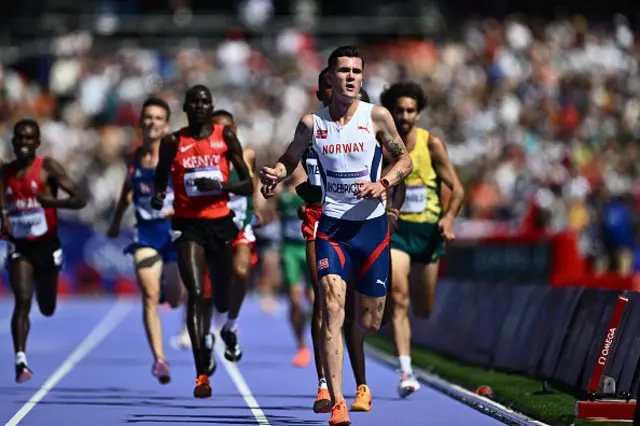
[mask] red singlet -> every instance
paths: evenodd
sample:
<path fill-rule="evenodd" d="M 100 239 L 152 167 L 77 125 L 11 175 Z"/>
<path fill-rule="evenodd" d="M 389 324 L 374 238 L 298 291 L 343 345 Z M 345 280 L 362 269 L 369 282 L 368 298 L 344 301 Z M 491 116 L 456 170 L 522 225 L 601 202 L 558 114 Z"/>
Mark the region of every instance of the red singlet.
<path fill-rule="evenodd" d="M 17 169 L 13 162 L 5 166 L 4 182 L 6 203 L 9 221 L 16 239 L 33 241 L 49 239 L 57 236 L 58 221 L 56 208 L 43 208 L 37 199 L 38 194 L 46 194 L 46 189 L 42 181 L 42 173 L 43 157 L 36 157 L 34 161 L 21 177 L 17 177 Z"/>
<path fill-rule="evenodd" d="M 224 126 L 214 125 L 212 133 L 207 139 L 197 140 L 189 136 L 186 128 L 181 129 L 177 152 L 172 166 L 171 175 L 175 196 L 173 207 L 176 217 L 189 218 L 217 219 L 229 215 L 230 211 L 227 204 L 228 200 L 228 193 L 221 191 L 212 191 L 200 192 L 193 182 L 198 178 L 209 178 L 225 182 L 229 182 L 229 165 L 226 157 L 227 147 L 223 137 Z"/>

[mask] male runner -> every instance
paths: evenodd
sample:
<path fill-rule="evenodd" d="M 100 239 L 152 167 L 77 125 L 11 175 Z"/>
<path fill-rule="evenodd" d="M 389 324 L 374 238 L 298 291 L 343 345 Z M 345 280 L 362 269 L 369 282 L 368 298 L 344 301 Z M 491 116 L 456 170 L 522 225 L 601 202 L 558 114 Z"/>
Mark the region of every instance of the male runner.
<path fill-rule="evenodd" d="M 175 194 L 172 228 L 181 234 L 175 242 L 181 278 L 188 292 L 187 313 L 187 322 L 197 374 L 194 396 L 198 398 L 211 397 L 211 388 L 208 375 L 211 371 L 210 365 L 213 342 L 208 342 L 212 306 L 205 296 L 205 269 L 209 266 L 209 276 L 212 282 L 212 295 L 220 312 L 227 312 L 233 267 L 233 243 L 239 231 L 233 220 L 233 215 L 228 206 L 229 193 L 250 196 L 253 192 L 253 182 L 243 157 L 241 145 L 232 129 L 211 123 L 213 108 L 212 94 L 206 86 L 196 85 L 187 90 L 183 110 L 187 114 L 188 126 L 163 138 L 160 147 L 160 157 L 155 176 L 152 206 L 159 210 L 163 207 L 170 172 Z M 237 170 L 240 181 L 229 182 L 229 162 Z"/>
<path fill-rule="evenodd" d="M 72 182 L 61 165 L 51 158 L 37 156 L 36 151 L 40 144 L 40 128 L 35 120 L 25 119 L 15 124 L 12 143 L 16 159 L 2 166 L 0 196 L 0 208 L 2 213 L 3 233 L 9 244 L 8 261 L 9 276 L 15 302 L 11 325 L 12 336 L 14 345 L 16 382 L 23 383 L 33 377 L 26 358 L 26 341 L 30 326 L 29 316 L 35 284 L 38 305 L 42 315 L 49 317 L 54 314 L 57 301 L 58 275 L 63 262 L 63 255 L 58 235 L 57 208 L 80 209 L 87 204 L 77 185 Z M 59 188 L 68 194 L 67 198 L 57 199 Z"/>
<path fill-rule="evenodd" d="M 234 215 L 234 222 L 240 231 L 233 243 L 234 253 L 233 269 L 235 280 L 231 290 L 227 319 L 220 332 L 222 338 L 226 345 L 225 358 L 232 362 L 240 361 L 242 354 L 241 349 L 237 342 L 237 327 L 236 322 L 246 293 L 251 270 L 256 265 L 258 260 L 255 248 L 256 239 L 253 233 L 253 226 L 258 225 L 258 221 L 253 209 L 253 194 L 250 196 L 231 194 L 228 205 Z M 232 114 L 224 110 L 215 110 L 212 115 L 212 124 L 228 127 L 237 134 L 237 128 Z M 250 148 L 243 148 L 243 157 L 253 180 L 255 169 L 255 161 L 256 155 L 254 150 Z M 176 338 L 176 346 L 181 348 L 190 346 L 186 322 L 184 328 Z M 235 168 L 230 167 L 230 182 L 239 182 L 239 177 Z"/>
<path fill-rule="evenodd" d="M 426 99 L 420 86 L 411 82 L 395 83 L 381 94 L 381 102 L 392 114 L 403 141 L 413 161 L 414 167 L 413 172 L 405 177 L 406 197 L 399 211 L 392 212 L 398 217 L 396 230 L 391 237 L 391 254 L 393 265 L 393 301 L 392 326 L 400 367 L 399 396 L 406 397 L 421 387 L 412 371 L 410 354 L 411 344 L 411 334 L 408 311 L 411 302 L 415 316 L 419 318 L 428 318 L 432 308 L 440 256 L 444 254 L 444 242 L 454 240 L 453 223 L 464 199 L 464 192 L 443 141 L 426 130 L 414 126 L 420 113 L 426 107 Z M 451 198 L 447 208 L 444 212 L 440 202 L 440 186 L 443 182 L 451 191 Z M 421 279 L 409 285 L 412 265 L 416 267 L 421 275 Z"/>
<path fill-rule="evenodd" d="M 317 224 L 322 212 L 322 184 L 318 167 L 317 155 L 313 149 L 313 145 L 309 144 L 302 157 L 301 162 L 308 175 L 307 181 L 297 186 L 296 190 L 306 203 L 301 212 L 303 220 L 302 231 L 307 242 L 306 247 L 306 255 L 309 273 L 313 281 L 314 289 L 318 289 L 316 269 L 315 241 Z M 372 407 L 372 398 L 370 390 L 366 383 L 364 345 L 364 337 L 353 317 L 353 303 L 348 303 L 344 310 L 352 315 L 345 315 L 345 322 L 344 331 L 347 349 L 357 387 L 356 398 L 351 407 L 351 411 L 369 411 Z M 331 400 L 322 366 L 320 335 L 322 312 L 320 304 L 320 297 L 314 297 L 314 313 L 312 321 L 312 337 L 318 381 L 318 394 L 313 406 L 314 413 L 330 412 L 331 408 Z M 325 108 L 331 103 L 332 90 L 327 80 L 328 68 L 324 68 L 319 75 L 316 96 Z M 365 90 L 361 89 L 358 98 L 364 102 L 369 102 L 369 97 Z M 351 282 L 348 288 L 349 299 L 353 299 L 355 294 L 353 290 L 354 286 Z"/>
<path fill-rule="evenodd" d="M 343 345 L 341 331 L 345 315 L 346 282 L 351 271 L 355 277 L 356 302 L 356 315 L 359 326 L 363 331 L 373 333 L 379 329 L 384 311 L 389 270 L 388 239 L 388 225 L 382 193 L 403 180 L 413 169 L 411 160 L 394 125 L 393 118 L 385 108 L 357 100 L 362 85 L 364 62 L 356 46 L 344 46 L 336 49 L 328 59 L 328 79 L 333 91 L 331 104 L 313 114 L 304 114 L 297 127 L 293 140 L 274 168 L 263 167 L 261 178 L 264 185 L 273 186 L 285 179 L 295 168 L 309 142 L 313 142 L 314 151 L 318 154 L 318 164 L 323 185 L 323 211 L 318 223 L 316 243 L 316 255 L 321 301 L 323 309 L 322 328 L 323 363 L 333 407 L 329 425 L 349 425 L 350 421 L 342 390 Z M 393 157 L 394 165 L 388 175 L 381 177 L 382 155 L 383 144 Z"/>
<path fill-rule="evenodd" d="M 302 168 L 298 168 L 284 184 L 284 189 L 277 195 L 277 210 L 279 214 L 282 226 L 282 270 L 290 304 L 289 317 L 294 334 L 297 350 L 292 362 L 294 366 L 302 368 L 307 367 L 311 360 L 311 352 L 305 342 L 304 332 L 306 321 L 303 305 L 302 285 L 305 284 L 304 291 L 307 300 L 314 304 L 313 282 L 307 267 L 305 238 L 301 229 L 303 221 L 299 216 L 299 209 L 304 206 L 304 201 L 296 192 L 296 185 L 304 179 L 304 173 Z"/>
<path fill-rule="evenodd" d="M 136 226 L 133 243 L 124 251 L 133 254 L 137 280 L 142 293 L 144 327 L 154 359 L 152 373 L 162 385 L 169 383 L 171 379 L 168 364 L 165 358 L 162 340 L 162 327 L 158 311 L 161 292 L 168 303 L 174 308 L 180 305 L 184 298 L 185 293 L 176 263 L 176 252 L 172 241 L 170 217 L 173 213 L 173 189 L 169 186 L 162 210 L 158 211 L 151 208 L 150 202 L 153 192 L 153 181 L 159 154 L 160 139 L 167 133 L 170 116 L 170 108 L 164 100 L 150 97 L 143 105 L 140 118 L 143 142 L 142 147 L 136 150 L 128 177 L 123 184 L 120 196 L 112 222 L 107 234 L 111 238 L 117 238 L 120 232 L 122 219 L 132 199 L 135 207 Z M 164 278 L 164 287 L 160 284 Z"/>

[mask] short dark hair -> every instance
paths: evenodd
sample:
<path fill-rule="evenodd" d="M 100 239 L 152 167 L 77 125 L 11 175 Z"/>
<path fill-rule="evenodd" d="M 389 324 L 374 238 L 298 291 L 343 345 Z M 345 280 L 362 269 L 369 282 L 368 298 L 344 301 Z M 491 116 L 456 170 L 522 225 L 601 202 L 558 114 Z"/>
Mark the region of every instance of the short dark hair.
<path fill-rule="evenodd" d="M 326 79 L 326 75 L 329 71 L 329 67 L 325 67 L 320 73 L 318 77 L 318 87 L 319 91 L 322 87 L 324 87 L 328 85 L 328 83 Z"/>
<path fill-rule="evenodd" d="M 162 108 L 166 111 L 167 119 L 168 122 L 171 116 L 171 110 L 167 102 L 164 100 L 160 98 L 154 97 L 150 97 L 144 102 L 142 107 L 141 114 L 147 107 L 152 106 L 156 106 Z"/>
<path fill-rule="evenodd" d="M 364 102 L 370 103 L 370 98 L 367 92 L 362 88 L 361 88 L 359 93 L 360 97 L 360 100 Z"/>
<path fill-rule="evenodd" d="M 210 89 L 204 85 L 199 84 L 191 87 L 186 91 L 185 96 L 185 100 L 196 94 L 197 92 L 202 91 L 204 91 L 213 101 L 213 95 Z"/>
<path fill-rule="evenodd" d="M 392 85 L 384 90 L 380 95 L 380 99 L 382 106 L 391 111 L 395 106 L 397 100 L 402 97 L 407 97 L 415 100 L 418 108 L 418 112 L 422 111 L 427 105 L 427 99 L 420 85 L 414 82 L 400 82 Z"/>
<path fill-rule="evenodd" d="M 338 59 L 339 57 L 360 58 L 362 61 L 363 71 L 365 63 L 364 59 L 361 55 L 357 46 L 353 45 L 349 45 L 345 46 L 341 46 L 335 49 L 331 54 L 328 59 L 328 69 L 334 69 L 337 65 Z"/>
<path fill-rule="evenodd" d="M 234 120 L 233 114 L 226 110 L 222 109 L 220 109 L 213 111 L 212 116 L 212 118 L 214 118 L 220 116 L 226 116 L 230 118 L 232 120 Z"/>
<path fill-rule="evenodd" d="M 27 119 L 23 119 L 15 123 L 13 131 L 15 135 L 19 127 L 24 126 L 29 126 L 34 128 L 36 132 L 36 137 L 40 138 L 40 129 L 39 125 L 36 120 L 28 118 Z"/>

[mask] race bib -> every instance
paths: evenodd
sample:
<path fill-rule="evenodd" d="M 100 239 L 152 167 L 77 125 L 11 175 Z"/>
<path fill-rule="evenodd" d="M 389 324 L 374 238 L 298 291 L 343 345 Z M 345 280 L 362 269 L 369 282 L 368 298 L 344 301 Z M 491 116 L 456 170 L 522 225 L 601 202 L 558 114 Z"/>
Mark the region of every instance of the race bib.
<path fill-rule="evenodd" d="M 185 191 L 188 197 L 196 197 L 216 195 L 220 194 L 223 192 L 218 190 L 206 191 L 199 191 L 195 184 L 195 180 L 201 178 L 207 178 L 220 181 L 223 181 L 222 171 L 217 167 L 209 167 L 205 168 L 199 169 L 185 173 L 184 180 Z"/>
<path fill-rule="evenodd" d="M 234 212 L 234 222 L 238 228 L 238 229 L 242 229 L 242 225 L 246 219 L 248 205 L 248 201 L 246 196 L 241 196 L 233 194 L 228 201 L 228 208 Z"/>
<path fill-rule="evenodd" d="M 348 202 L 353 202 L 357 200 L 356 194 L 359 189 L 358 181 L 370 182 L 370 170 L 363 170 L 356 172 L 337 172 L 327 171 L 326 176 L 326 181 L 325 192 L 327 196 L 334 200 L 340 200 Z"/>
<path fill-rule="evenodd" d="M 284 238 L 291 240 L 304 240 L 303 234 L 301 229 L 303 220 L 298 219 L 289 219 L 284 222 L 283 227 L 283 234 Z"/>
<path fill-rule="evenodd" d="M 174 194 L 172 190 L 168 187 L 164 203 L 163 208 L 159 211 L 152 208 L 150 203 L 153 196 L 145 196 L 139 197 L 136 203 L 136 212 L 142 220 L 153 220 L 166 218 L 168 213 L 173 209 Z"/>
<path fill-rule="evenodd" d="M 417 185 L 413 186 L 407 186 L 406 189 L 405 199 L 403 204 L 400 210 L 403 213 L 422 213 L 426 210 L 427 204 L 427 187 L 424 185 Z"/>
<path fill-rule="evenodd" d="M 32 210 L 16 212 L 12 212 L 9 217 L 9 222 L 12 228 L 14 237 L 17 239 L 23 239 L 29 237 L 36 237 L 44 235 L 48 231 L 48 227 L 44 210 L 42 209 L 36 209 Z"/>
<path fill-rule="evenodd" d="M 308 179 L 309 184 L 316 186 L 322 186 L 322 181 L 318 165 L 318 160 L 315 158 L 308 158 L 306 162 Z"/>

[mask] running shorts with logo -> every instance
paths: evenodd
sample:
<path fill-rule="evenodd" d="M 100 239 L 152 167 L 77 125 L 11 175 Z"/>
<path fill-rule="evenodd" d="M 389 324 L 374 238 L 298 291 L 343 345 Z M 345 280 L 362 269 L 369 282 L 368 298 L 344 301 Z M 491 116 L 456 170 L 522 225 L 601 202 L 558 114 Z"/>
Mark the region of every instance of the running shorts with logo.
<path fill-rule="evenodd" d="M 253 228 L 251 224 L 247 224 L 243 229 L 239 231 L 237 236 L 232 245 L 234 249 L 239 245 L 245 245 L 251 248 L 251 263 L 250 265 L 252 269 L 257 265 L 258 261 L 258 257 L 256 249 L 256 238 L 253 232 Z"/>
<path fill-rule="evenodd" d="M 437 224 L 440 218 L 442 211 L 439 194 L 440 182 L 432 166 L 428 147 L 429 137 L 429 132 L 423 129 L 418 128 L 415 148 L 410 153 L 414 166 L 413 172 L 405 178 L 406 188 L 405 200 L 401 208 L 396 230 L 391 236 L 391 248 L 407 253 L 411 258 L 412 262 L 427 264 L 437 262 L 445 253 L 445 247 Z"/>
<path fill-rule="evenodd" d="M 134 228 L 134 235 L 133 242 L 124 249 L 124 252 L 128 254 L 134 254 L 137 249 L 142 248 L 150 248 L 156 250 L 161 257 L 164 263 L 172 262 L 176 260 L 177 256 L 173 241 L 176 235 L 172 230 L 171 221 L 166 219 L 156 219 L 158 220 L 139 221 Z"/>
<path fill-rule="evenodd" d="M 387 293 L 389 269 L 389 245 L 388 222 L 386 215 L 362 221 L 352 221 L 334 218 L 322 215 L 319 221 L 315 245 L 316 246 L 317 271 L 319 280 L 330 274 L 337 274 L 347 283 L 352 270 L 355 285 L 355 290 L 359 293 L 373 298 L 385 297 Z"/>
<path fill-rule="evenodd" d="M 35 240 L 16 240 L 13 242 L 7 242 L 7 258 L 11 260 L 24 260 L 30 263 L 36 271 L 41 270 L 59 270 L 63 267 L 64 259 L 61 243 L 58 237 Z M 8 267 L 11 262 L 7 262 Z"/>
<path fill-rule="evenodd" d="M 233 243 L 239 232 L 234 222 L 232 213 L 219 219 L 197 218 L 192 218 L 172 217 L 172 224 L 173 230 L 177 232 L 179 236 L 174 243 L 177 245 L 185 241 L 192 241 L 205 248 L 208 257 L 215 254 L 216 252 Z"/>

